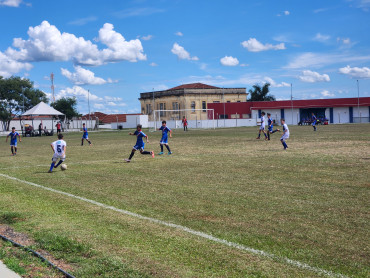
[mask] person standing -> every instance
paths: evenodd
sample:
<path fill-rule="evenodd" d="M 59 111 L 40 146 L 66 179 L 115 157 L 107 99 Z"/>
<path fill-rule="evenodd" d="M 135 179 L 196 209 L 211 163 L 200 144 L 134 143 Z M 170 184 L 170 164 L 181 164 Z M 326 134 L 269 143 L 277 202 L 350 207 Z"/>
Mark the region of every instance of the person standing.
<path fill-rule="evenodd" d="M 16 133 L 15 127 L 12 127 L 12 132 L 8 134 L 8 136 L 6 138 L 6 142 L 8 141 L 8 137 L 12 138 L 11 139 L 10 144 L 12 154 L 14 157 L 17 153 L 17 135 L 19 138 L 19 142 L 21 142 L 21 137 L 19 133 L 17 131 Z"/>
<path fill-rule="evenodd" d="M 42 134 L 42 123 L 40 123 L 38 128 L 39 132 L 39 136 L 43 135 Z"/>
<path fill-rule="evenodd" d="M 182 122 L 184 129 L 184 131 L 188 131 L 188 127 L 187 129 L 188 124 L 187 120 L 185 116 L 183 116 Z"/>

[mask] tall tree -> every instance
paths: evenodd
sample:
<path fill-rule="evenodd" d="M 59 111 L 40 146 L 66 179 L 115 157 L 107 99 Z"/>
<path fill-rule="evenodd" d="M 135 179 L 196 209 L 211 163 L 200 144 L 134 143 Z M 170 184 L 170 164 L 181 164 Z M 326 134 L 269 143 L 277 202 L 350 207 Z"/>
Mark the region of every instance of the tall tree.
<path fill-rule="evenodd" d="M 76 98 L 64 97 L 56 101 L 51 104 L 52 107 L 66 115 L 66 118 L 70 120 L 74 117 L 76 117 L 80 115 L 78 114 L 76 106 L 77 106 L 77 102 Z"/>
<path fill-rule="evenodd" d="M 23 112 L 31 108 L 36 105 L 42 101 L 47 103 L 48 99 L 45 93 L 40 90 L 33 87 L 33 82 L 28 79 L 13 76 L 9 78 L 4 78 L 0 76 L 0 119 L 3 123 L 5 130 L 9 130 L 9 126 L 10 122 L 14 117 L 19 115 Z"/>
<path fill-rule="evenodd" d="M 270 83 L 265 83 L 261 88 L 261 86 L 257 84 L 253 85 L 253 89 L 249 89 L 250 99 L 248 100 L 253 101 L 274 101 L 276 100 L 274 96 L 272 95 L 268 95 L 269 93 L 269 89 Z"/>

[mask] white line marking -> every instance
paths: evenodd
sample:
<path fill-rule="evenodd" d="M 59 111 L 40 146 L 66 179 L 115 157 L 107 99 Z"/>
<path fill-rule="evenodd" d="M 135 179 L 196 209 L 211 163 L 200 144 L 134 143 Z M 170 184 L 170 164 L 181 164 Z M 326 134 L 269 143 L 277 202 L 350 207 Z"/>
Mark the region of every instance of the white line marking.
<path fill-rule="evenodd" d="M 271 253 L 266 252 L 262 250 L 255 249 L 244 245 L 232 242 L 222 239 L 218 238 L 206 233 L 194 230 L 185 226 L 179 225 L 173 223 L 167 222 L 153 218 L 144 216 L 136 213 L 121 209 L 111 206 L 89 199 L 58 190 L 40 185 L 32 182 L 30 182 L 0 173 L 0 177 L 1 176 L 5 178 L 23 183 L 49 191 L 67 196 L 108 209 L 127 215 L 140 219 L 155 223 L 180 230 L 218 243 L 254 254 L 264 257 L 279 261 L 282 261 L 290 265 L 306 270 L 325 275 L 330 277 L 334 277 L 347 278 L 347 276 L 323 269 L 316 267 L 311 266 L 305 263 L 304 263 L 284 257 L 280 257 Z"/>
<path fill-rule="evenodd" d="M 0 170 L 4 170 L 19 169 L 27 168 L 40 167 L 50 167 L 50 164 L 43 164 L 45 165 L 40 164 L 38 165 L 32 165 L 20 166 L 8 167 L 0 168 Z M 112 160 L 100 160 L 98 161 L 79 162 L 72 162 L 66 161 L 66 164 L 76 165 L 79 164 L 87 164 L 87 165 L 91 163 L 109 162 L 110 162 L 114 161 Z"/>

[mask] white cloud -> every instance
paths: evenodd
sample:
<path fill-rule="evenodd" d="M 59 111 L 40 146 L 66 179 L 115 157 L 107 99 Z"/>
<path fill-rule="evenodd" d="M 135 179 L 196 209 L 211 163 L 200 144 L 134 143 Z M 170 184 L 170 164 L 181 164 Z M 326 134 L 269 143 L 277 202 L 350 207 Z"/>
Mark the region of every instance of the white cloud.
<path fill-rule="evenodd" d="M 202 70 L 206 70 L 208 65 L 205 63 L 201 63 L 200 66 L 201 71 Z"/>
<path fill-rule="evenodd" d="M 331 93 L 327 90 L 325 90 L 321 92 L 322 97 L 335 97 L 335 94 L 333 93 Z"/>
<path fill-rule="evenodd" d="M 153 37 L 153 35 L 148 35 L 146 36 L 142 36 L 141 39 L 147 41 L 152 39 Z"/>
<path fill-rule="evenodd" d="M 370 78 L 370 68 L 366 67 L 358 68 L 360 67 L 353 67 L 353 68 L 348 65 L 347 66 L 339 69 L 339 72 L 346 75 L 349 75 L 350 77 L 362 79 L 363 78 L 365 79 Z"/>
<path fill-rule="evenodd" d="M 265 77 L 264 80 L 265 81 L 268 83 L 270 83 L 271 87 L 275 87 L 277 88 L 284 87 L 288 87 L 292 86 L 290 84 L 285 82 L 277 83 L 271 78 L 269 77 Z"/>
<path fill-rule="evenodd" d="M 223 66 L 237 66 L 239 63 L 238 59 L 231 56 L 226 56 L 222 58 L 221 57 L 220 61 Z"/>
<path fill-rule="evenodd" d="M 136 8 L 130 8 L 123 10 L 118 11 L 113 14 L 115 17 L 119 18 L 123 18 L 141 16 L 148 16 L 153 14 L 160 13 L 164 12 L 166 10 L 156 8 L 148 7 L 142 7 L 138 8 L 134 7 Z"/>
<path fill-rule="evenodd" d="M 248 64 L 242 63 L 244 64 L 240 64 L 240 67 L 246 67 L 250 65 Z"/>
<path fill-rule="evenodd" d="M 174 34 L 177 36 L 183 36 L 183 33 L 179 31 Z"/>
<path fill-rule="evenodd" d="M 315 37 L 313 39 L 320 42 L 325 42 L 329 40 L 330 38 L 330 36 L 328 35 L 324 35 L 320 33 L 317 33 Z"/>
<path fill-rule="evenodd" d="M 339 63 L 344 63 L 360 61 L 361 62 L 370 61 L 370 56 L 357 56 L 354 54 L 348 53 L 342 54 L 322 53 L 318 53 L 306 52 L 293 57 L 293 58 L 285 68 L 291 69 L 310 68 L 314 67 L 319 68 L 328 65 Z"/>
<path fill-rule="evenodd" d="M 329 75 L 325 74 L 320 74 L 317 72 L 316 72 L 309 70 L 304 70 L 302 73 L 302 75 L 298 77 L 301 81 L 306 82 L 312 83 L 321 82 L 329 82 L 330 80 L 330 79 Z"/>
<path fill-rule="evenodd" d="M 75 97 L 78 99 L 88 100 L 88 98 L 92 101 L 103 101 L 103 98 L 99 97 L 98 96 L 88 92 L 89 91 L 79 86 L 73 86 L 72 88 L 68 88 L 60 90 L 58 94 L 56 95 L 56 99 L 59 99 L 63 97 Z"/>
<path fill-rule="evenodd" d="M 103 104 L 99 103 L 95 103 L 93 106 L 94 108 L 98 109 L 102 109 L 106 106 Z"/>
<path fill-rule="evenodd" d="M 241 43 L 244 48 L 251 52 L 257 52 L 269 50 L 281 50 L 286 49 L 284 43 L 276 44 L 277 45 L 267 44 L 263 44 L 256 39 L 255 38 L 251 38 L 247 41 L 244 41 Z"/>
<path fill-rule="evenodd" d="M 33 67 L 31 64 L 27 63 L 19 62 L 9 57 L 0 51 L 0 76 L 7 78 L 14 74 L 15 74 L 23 70 L 29 70 Z"/>
<path fill-rule="evenodd" d="M 284 10 L 284 15 L 289 15 L 290 13 L 290 12 L 286 10 L 285 12 Z"/>
<path fill-rule="evenodd" d="M 97 45 L 92 43 L 90 40 L 86 40 L 82 37 L 77 37 L 73 34 L 67 33 L 61 33 L 54 25 L 50 25 L 48 21 L 43 21 L 39 26 L 29 28 L 28 33 L 29 38 L 25 40 L 16 37 L 13 42 L 13 47 L 20 49 L 7 48 L 6 54 L 13 59 L 19 61 L 31 62 L 40 61 L 66 61 L 71 60 L 76 64 L 95 66 L 105 64 L 111 62 L 127 61 L 134 62 L 138 60 L 146 60 L 140 40 L 136 40 L 126 41 L 121 34 L 113 30 L 113 24 L 105 23 L 99 31 L 98 41 L 106 45 L 107 48 L 99 50 Z"/>
<path fill-rule="evenodd" d="M 157 64 L 153 62 L 149 64 L 149 65 L 153 67 L 158 66 L 158 64 Z"/>
<path fill-rule="evenodd" d="M 22 0 L 0 0 L 0 6 L 16 7 L 20 7 L 19 6 L 22 2 Z"/>
<path fill-rule="evenodd" d="M 122 101 L 122 98 L 118 97 L 104 96 L 104 100 L 109 101 L 114 101 L 115 102 Z"/>
<path fill-rule="evenodd" d="M 350 39 L 351 38 L 345 38 L 337 37 L 337 42 L 340 43 L 344 44 L 345 45 L 351 45 L 352 43 Z"/>
<path fill-rule="evenodd" d="M 66 69 L 62 68 L 61 67 L 61 72 L 63 76 L 64 76 L 76 85 L 88 85 L 86 84 L 93 85 L 100 85 L 114 82 L 110 79 L 105 80 L 102 78 L 94 76 L 96 75 L 92 71 L 85 69 L 80 66 L 76 66 L 74 67 L 75 71 L 76 72 L 72 73 Z"/>
<path fill-rule="evenodd" d="M 181 46 L 177 43 L 174 43 L 173 48 L 171 50 L 172 53 L 178 56 L 179 59 L 193 60 L 195 61 L 199 60 L 199 58 L 195 56 L 191 57 L 189 53 Z"/>

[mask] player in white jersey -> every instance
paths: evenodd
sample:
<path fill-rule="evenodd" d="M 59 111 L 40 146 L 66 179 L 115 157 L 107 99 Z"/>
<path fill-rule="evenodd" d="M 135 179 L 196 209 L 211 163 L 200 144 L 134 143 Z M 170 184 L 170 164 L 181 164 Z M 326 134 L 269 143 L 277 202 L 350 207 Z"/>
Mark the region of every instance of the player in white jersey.
<path fill-rule="evenodd" d="M 63 136 L 60 132 L 58 135 L 58 140 L 53 142 L 51 145 L 51 147 L 54 153 L 52 160 L 52 162 L 50 168 L 48 172 L 51 173 L 53 169 L 58 167 L 58 166 L 64 162 L 66 155 L 66 148 L 67 144 L 66 143 L 63 139 Z M 56 163 L 58 159 L 60 159 L 58 163 L 57 165 Z"/>
<path fill-rule="evenodd" d="M 286 123 L 285 124 L 285 119 L 282 118 L 281 121 L 281 123 L 283 127 L 283 134 L 280 140 L 281 140 L 283 147 L 284 145 L 284 149 L 285 151 L 288 147 L 285 141 L 285 140 L 289 138 L 290 132 L 289 134 L 289 129 Z"/>
<path fill-rule="evenodd" d="M 267 135 L 265 131 L 265 120 L 264 115 L 265 117 L 265 112 L 262 112 L 261 115 L 262 115 L 260 119 L 261 121 L 261 125 L 259 131 L 258 137 L 255 139 L 260 139 L 261 131 L 264 133 L 265 139 L 266 140 L 268 140 Z"/>

